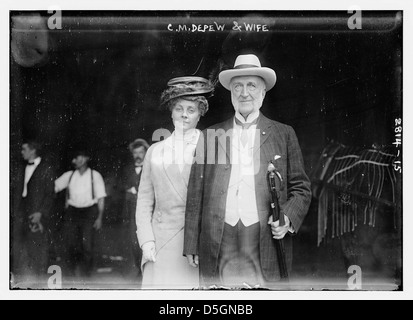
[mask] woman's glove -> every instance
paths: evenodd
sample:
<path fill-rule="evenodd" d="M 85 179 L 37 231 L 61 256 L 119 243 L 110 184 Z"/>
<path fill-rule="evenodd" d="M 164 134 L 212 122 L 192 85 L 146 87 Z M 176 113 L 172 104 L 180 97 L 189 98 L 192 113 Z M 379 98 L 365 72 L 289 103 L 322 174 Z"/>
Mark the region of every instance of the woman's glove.
<path fill-rule="evenodd" d="M 152 241 L 148 241 L 142 245 L 142 255 L 144 260 L 156 262 L 156 255 L 155 242 Z"/>

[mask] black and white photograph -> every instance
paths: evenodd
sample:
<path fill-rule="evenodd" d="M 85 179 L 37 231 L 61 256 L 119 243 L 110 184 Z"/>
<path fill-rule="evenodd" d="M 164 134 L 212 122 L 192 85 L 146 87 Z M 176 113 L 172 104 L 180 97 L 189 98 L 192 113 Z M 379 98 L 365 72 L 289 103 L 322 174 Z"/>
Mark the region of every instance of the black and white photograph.
<path fill-rule="evenodd" d="M 401 10 L 366 10 L 356 6 L 332 10 L 279 10 L 274 6 L 260 10 L 107 10 L 67 10 L 57 7 L 35 10 L 9 9 L 9 51 L 8 158 L 9 176 L 8 251 L 9 292 L 68 290 L 94 291 L 121 290 L 136 292 L 258 292 L 331 291 L 398 292 L 404 290 L 404 251 L 409 244 L 404 240 L 403 176 L 406 162 L 404 157 L 403 40 L 405 11 Z"/>

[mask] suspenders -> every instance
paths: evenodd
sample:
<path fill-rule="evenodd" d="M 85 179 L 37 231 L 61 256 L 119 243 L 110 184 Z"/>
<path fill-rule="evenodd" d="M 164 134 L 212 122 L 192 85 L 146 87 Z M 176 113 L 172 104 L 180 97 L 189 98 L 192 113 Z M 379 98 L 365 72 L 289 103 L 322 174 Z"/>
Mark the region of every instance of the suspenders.
<path fill-rule="evenodd" d="M 70 176 L 68 184 L 66 190 L 66 200 L 65 204 L 66 210 L 68 207 L 68 201 L 70 198 L 70 191 L 69 189 L 70 183 L 74 174 L 76 170 L 73 170 L 72 174 Z M 93 170 L 94 169 L 90 168 L 91 174 L 91 187 L 92 199 L 93 201 L 95 197 L 94 190 L 94 183 L 93 174 Z"/>
<path fill-rule="evenodd" d="M 91 170 L 91 189 L 92 195 L 92 199 L 93 201 L 95 197 L 94 192 L 94 186 L 93 173 L 93 169 L 89 169 Z"/>

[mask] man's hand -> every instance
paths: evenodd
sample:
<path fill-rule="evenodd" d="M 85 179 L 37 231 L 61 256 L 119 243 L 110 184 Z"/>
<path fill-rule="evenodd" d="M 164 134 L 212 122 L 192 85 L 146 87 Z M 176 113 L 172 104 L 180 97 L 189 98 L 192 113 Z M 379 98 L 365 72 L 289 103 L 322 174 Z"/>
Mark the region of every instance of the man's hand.
<path fill-rule="evenodd" d="M 142 256 L 144 260 L 156 262 L 156 253 L 155 242 L 153 241 L 148 241 L 142 245 Z"/>
<path fill-rule="evenodd" d="M 199 265 L 199 256 L 197 255 L 188 255 L 186 256 L 188 261 L 188 262 L 192 267 L 197 268 Z"/>
<path fill-rule="evenodd" d="M 44 229 L 44 228 L 41 222 L 42 214 L 39 212 L 35 212 L 29 216 L 30 224 L 30 226 L 29 227 L 32 233 L 40 232 L 43 233 Z"/>
<path fill-rule="evenodd" d="M 41 220 L 42 216 L 42 213 L 38 212 L 34 212 L 36 213 L 31 214 L 29 217 L 31 223 L 34 224 L 39 224 Z"/>
<path fill-rule="evenodd" d="M 283 239 L 288 232 L 290 228 L 290 222 L 289 218 L 285 215 L 284 216 L 285 220 L 285 224 L 284 226 L 280 226 L 279 224 L 279 220 L 278 220 L 275 222 L 273 222 L 273 218 L 271 215 L 268 222 L 268 224 L 272 226 L 271 227 L 273 238 L 278 240 Z"/>
<path fill-rule="evenodd" d="M 30 229 L 32 233 L 34 233 L 38 232 L 42 233 L 44 232 L 44 228 L 42 224 L 40 222 L 36 224 L 30 224 Z"/>
<path fill-rule="evenodd" d="M 97 231 L 99 231 L 102 227 L 103 223 L 101 218 L 98 218 L 94 223 L 93 228 Z"/>

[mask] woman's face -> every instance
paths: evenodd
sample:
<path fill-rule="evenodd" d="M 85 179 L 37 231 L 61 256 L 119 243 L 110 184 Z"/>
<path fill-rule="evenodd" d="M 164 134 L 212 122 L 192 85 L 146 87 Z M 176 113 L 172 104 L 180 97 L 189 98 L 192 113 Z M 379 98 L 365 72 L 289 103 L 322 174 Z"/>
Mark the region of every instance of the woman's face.
<path fill-rule="evenodd" d="M 198 102 L 185 100 L 180 98 L 175 104 L 172 110 L 172 117 L 175 128 L 177 130 L 185 131 L 196 128 L 196 127 L 201 115 L 198 106 Z"/>

